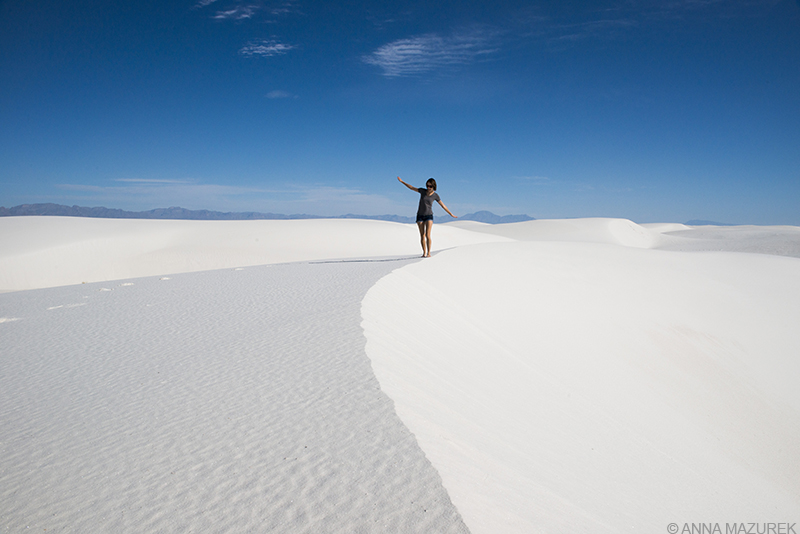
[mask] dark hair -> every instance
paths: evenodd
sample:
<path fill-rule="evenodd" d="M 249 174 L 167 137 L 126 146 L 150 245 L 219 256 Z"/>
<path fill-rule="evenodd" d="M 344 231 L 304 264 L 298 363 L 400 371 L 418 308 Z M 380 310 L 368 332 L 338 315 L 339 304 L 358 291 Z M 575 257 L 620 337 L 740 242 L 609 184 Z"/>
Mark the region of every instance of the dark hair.
<path fill-rule="evenodd" d="M 426 186 L 427 188 L 428 184 L 432 184 L 433 190 L 436 191 L 437 187 L 436 181 L 432 178 L 429 178 L 426 182 Z"/>

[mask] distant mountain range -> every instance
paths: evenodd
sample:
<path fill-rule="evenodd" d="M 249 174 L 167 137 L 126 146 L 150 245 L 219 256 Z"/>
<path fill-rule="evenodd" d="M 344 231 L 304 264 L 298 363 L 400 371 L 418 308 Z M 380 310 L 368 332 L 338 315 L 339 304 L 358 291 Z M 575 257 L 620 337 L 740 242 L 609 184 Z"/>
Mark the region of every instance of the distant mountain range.
<path fill-rule="evenodd" d="M 734 224 L 717 222 L 706 220 L 690 220 L 683 224 L 691 226 L 735 226 Z"/>
<path fill-rule="evenodd" d="M 106 218 L 149 219 L 215 220 L 279 220 L 335 218 L 381 220 L 403 223 L 412 223 L 416 220 L 412 217 L 393 215 L 361 215 L 349 214 L 329 217 L 303 214 L 290 215 L 254 212 L 222 212 L 206 210 L 190 210 L 179 207 L 159 208 L 147 211 L 135 212 L 103 207 L 92 207 L 70 206 L 48 203 L 40 204 L 24 204 L 10 208 L 0 207 L 0 216 L 60 216 Z M 460 216 L 459 219 L 494 224 L 526 221 L 535 219 L 526 215 L 512 215 L 500 216 L 488 211 L 478 211 L 478 212 Z"/>

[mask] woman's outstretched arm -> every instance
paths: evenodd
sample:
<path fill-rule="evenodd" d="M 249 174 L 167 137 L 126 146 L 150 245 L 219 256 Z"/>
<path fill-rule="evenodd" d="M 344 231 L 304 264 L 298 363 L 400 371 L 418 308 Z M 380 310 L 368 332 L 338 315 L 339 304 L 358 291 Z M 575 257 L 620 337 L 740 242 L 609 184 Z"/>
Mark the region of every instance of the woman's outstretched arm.
<path fill-rule="evenodd" d="M 415 192 L 418 192 L 418 188 L 412 186 L 405 182 L 398 176 L 397 178 L 400 183 L 401 183 L 411 190 Z"/>
<path fill-rule="evenodd" d="M 450 212 L 450 211 L 441 201 L 440 199 L 439 201 L 437 201 L 440 205 L 450 216 L 454 218 L 459 218 Z"/>

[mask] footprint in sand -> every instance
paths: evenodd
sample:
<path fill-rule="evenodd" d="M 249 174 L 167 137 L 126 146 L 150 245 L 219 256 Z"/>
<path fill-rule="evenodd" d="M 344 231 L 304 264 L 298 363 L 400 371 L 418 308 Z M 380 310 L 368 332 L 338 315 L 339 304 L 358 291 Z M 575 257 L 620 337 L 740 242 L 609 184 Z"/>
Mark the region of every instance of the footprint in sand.
<path fill-rule="evenodd" d="M 54 306 L 47 308 L 48 311 L 57 309 L 62 308 L 73 308 L 86 305 L 88 303 L 84 302 L 80 302 L 82 303 L 76 303 L 64 305 L 60 305 Z"/>

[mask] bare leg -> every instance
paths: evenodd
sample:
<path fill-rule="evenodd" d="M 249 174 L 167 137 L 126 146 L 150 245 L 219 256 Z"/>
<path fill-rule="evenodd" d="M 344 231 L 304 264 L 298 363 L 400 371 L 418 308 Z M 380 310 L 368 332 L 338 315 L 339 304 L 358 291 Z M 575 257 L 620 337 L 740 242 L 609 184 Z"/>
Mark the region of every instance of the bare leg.
<path fill-rule="evenodd" d="M 431 257 L 431 233 L 433 224 L 433 220 L 424 221 L 425 229 L 425 238 L 427 246 L 427 254 L 424 255 L 424 257 Z M 425 248 L 423 245 L 423 251 Z"/>
<path fill-rule="evenodd" d="M 426 247 L 426 231 L 425 226 L 427 221 L 421 221 L 417 223 L 420 235 L 422 250 L 423 254 L 422 257 L 426 257 L 428 249 Z"/>

